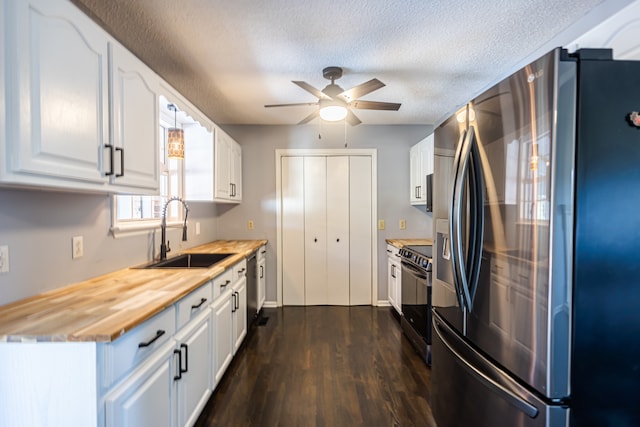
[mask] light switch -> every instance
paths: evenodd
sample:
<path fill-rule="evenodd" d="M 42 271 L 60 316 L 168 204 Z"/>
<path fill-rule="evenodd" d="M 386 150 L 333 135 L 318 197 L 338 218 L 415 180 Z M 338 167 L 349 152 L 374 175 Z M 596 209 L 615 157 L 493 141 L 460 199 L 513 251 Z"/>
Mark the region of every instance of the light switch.
<path fill-rule="evenodd" d="M 385 228 L 385 221 L 383 220 L 379 220 L 378 223 L 378 229 L 380 230 L 384 230 Z"/>
<path fill-rule="evenodd" d="M 254 228 L 254 222 L 253 220 L 249 220 L 248 223 L 248 228 L 249 230 L 253 230 Z"/>
<path fill-rule="evenodd" d="M 9 272 L 9 250 L 8 246 L 4 245 L 5 246 L 0 246 L 0 273 L 4 273 Z"/>
<path fill-rule="evenodd" d="M 400 230 L 405 230 L 406 228 L 406 221 L 405 219 L 401 219 L 399 222 L 399 226 Z"/>

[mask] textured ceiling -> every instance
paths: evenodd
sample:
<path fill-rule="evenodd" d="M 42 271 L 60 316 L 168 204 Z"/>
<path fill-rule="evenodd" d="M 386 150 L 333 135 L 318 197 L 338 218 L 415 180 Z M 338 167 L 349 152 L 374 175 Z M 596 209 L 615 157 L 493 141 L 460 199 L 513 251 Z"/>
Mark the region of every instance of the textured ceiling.
<path fill-rule="evenodd" d="M 321 75 L 325 66 L 342 66 L 345 76 L 336 82 L 346 90 L 375 77 L 387 85 L 361 99 L 403 103 L 399 111 L 354 111 L 364 124 L 434 124 L 470 98 L 535 57 L 556 46 L 568 43 L 592 26 L 632 2 L 624 0 L 355 0 L 340 1 L 278 0 L 72 0 L 218 124 L 296 124 L 316 107 L 263 108 L 265 104 L 313 102 L 317 99 L 290 81 L 302 80 L 321 90 L 328 82 Z"/>

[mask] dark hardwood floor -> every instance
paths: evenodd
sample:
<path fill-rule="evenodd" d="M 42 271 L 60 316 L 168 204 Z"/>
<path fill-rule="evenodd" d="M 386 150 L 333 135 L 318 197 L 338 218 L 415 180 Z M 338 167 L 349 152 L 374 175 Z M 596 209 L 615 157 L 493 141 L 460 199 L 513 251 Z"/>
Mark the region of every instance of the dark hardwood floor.
<path fill-rule="evenodd" d="M 430 370 L 413 349 L 389 309 L 364 306 L 350 307 L 314 306 L 310 307 L 288 307 L 264 310 L 263 317 L 269 317 L 266 325 L 254 328 L 218 386 L 196 424 L 201 427 L 206 426 L 418 426 L 435 427 L 430 405 Z"/>

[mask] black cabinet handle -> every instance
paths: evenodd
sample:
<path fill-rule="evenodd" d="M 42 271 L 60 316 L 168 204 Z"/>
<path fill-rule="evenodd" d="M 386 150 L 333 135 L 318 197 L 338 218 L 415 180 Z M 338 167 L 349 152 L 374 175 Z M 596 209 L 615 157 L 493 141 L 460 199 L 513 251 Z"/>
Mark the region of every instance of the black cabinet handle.
<path fill-rule="evenodd" d="M 236 292 L 233 292 L 232 295 L 232 313 L 236 311 Z"/>
<path fill-rule="evenodd" d="M 154 342 L 166 333 L 166 331 L 162 330 L 157 330 L 156 335 L 150 340 L 146 342 L 142 342 L 138 344 L 138 347 L 141 348 L 147 347 L 154 343 Z"/>
<path fill-rule="evenodd" d="M 260 268 L 260 274 L 259 278 L 263 278 L 264 276 L 264 270 L 263 266 L 259 266 Z"/>
<path fill-rule="evenodd" d="M 317 242 L 317 238 L 314 238 L 314 242 Z"/>
<path fill-rule="evenodd" d="M 266 250 L 262 250 L 264 251 L 261 251 L 262 254 L 266 254 Z"/>
<path fill-rule="evenodd" d="M 120 154 L 120 166 L 121 170 L 119 174 L 115 174 L 115 177 L 120 177 L 124 176 L 124 148 L 115 148 L 115 151 L 118 152 L 119 150 Z"/>
<path fill-rule="evenodd" d="M 225 283 L 220 285 L 220 286 L 224 288 L 224 287 L 228 286 L 231 282 L 230 280 L 226 280 Z"/>
<path fill-rule="evenodd" d="M 341 239 L 337 238 L 336 242 L 340 242 L 340 240 Z"/>
<path fill-rule="evenodd" d="M 113 145 L 109 144 L 105 144 L 104 148 L 109 148 L 110 158 L 109 162 L 110 168 L 109 172 L 105 172 L 106 177 L 114 174 L 114 156 Z"/>
<path fill-rule="evenodd" d="M 184 343 L 180 345 L 180 353 L 184 347 L 185 352 L 185 356 L 184 359 L 185 363 L 184 370 L 182 367 L 182 360 L 180 360 L 180 374 L 188 372 L 188 345 Z"/>
<path fill-rule="evenodd" d="M 207 298 L 201 298 L 200 303 L 195 305 L 192 305 L 191 308 L 193 309 L 197 309 L 201 307 L 207 300 Z"/>
<path fill-rule="evenodd" d="M 175 349 L 174 349 L 173 353 L 178 355 L 177 374 L 173 377 L 174 381 L 176 381 L 182 379 L 182 354 L 181 350 Z"/>

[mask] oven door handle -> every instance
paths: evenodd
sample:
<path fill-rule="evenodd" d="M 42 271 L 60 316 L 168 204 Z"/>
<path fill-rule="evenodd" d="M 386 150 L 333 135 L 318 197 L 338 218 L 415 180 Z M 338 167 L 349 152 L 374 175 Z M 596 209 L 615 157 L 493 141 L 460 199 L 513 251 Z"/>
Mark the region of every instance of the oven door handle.
<path fill-rule="evenodd" d="M 424 272 L 410 264 L 403 262 L 401 262 L 401 264 L 402 268 L 407 270 L 408 272 L 414 276 L 419 279 L 425 280 L 428 278 L 427 277 Z"/>

